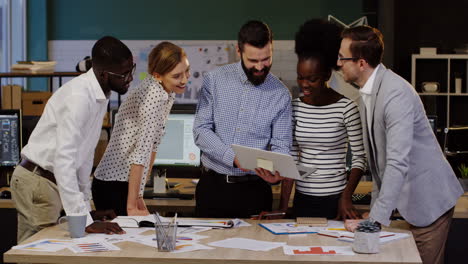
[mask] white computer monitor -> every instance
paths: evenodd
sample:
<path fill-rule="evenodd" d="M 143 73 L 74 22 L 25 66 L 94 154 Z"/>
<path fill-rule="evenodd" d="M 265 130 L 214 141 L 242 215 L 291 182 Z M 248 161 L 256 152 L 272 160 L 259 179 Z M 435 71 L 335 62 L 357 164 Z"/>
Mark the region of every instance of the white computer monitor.
<path fill-rule="evenodd" d="M 195 145 L 192 132 L 195 114 L 191 113 L 171 113 L 169 116 L 165 126 L 165 134 L 161 141 L 160 145 L 158 147 L 157 153 L 154 165 L 171 166 L 200 166 L 200 149 Z"/>

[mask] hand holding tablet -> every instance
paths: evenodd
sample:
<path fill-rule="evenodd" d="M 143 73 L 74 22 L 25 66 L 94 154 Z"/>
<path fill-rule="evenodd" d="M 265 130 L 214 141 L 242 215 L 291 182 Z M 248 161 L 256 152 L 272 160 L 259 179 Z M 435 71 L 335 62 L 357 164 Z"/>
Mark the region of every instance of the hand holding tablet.
<path fill-rule="evenodd" d="M 296 164 L 292 156 L 285 154 L 268 151 L 234 144 L 231 144 L 232 147 L 236 155 L 236 157 L 242 168 L 251 170 L 255 170 L 257 168 L 262 168 L 269 171 L 274 175 L 276 170 L 279 172 L 280 176 L 295 179 L 301 179 L 306 177 L 316 171 L 316 167 L 307 167 Z"/>

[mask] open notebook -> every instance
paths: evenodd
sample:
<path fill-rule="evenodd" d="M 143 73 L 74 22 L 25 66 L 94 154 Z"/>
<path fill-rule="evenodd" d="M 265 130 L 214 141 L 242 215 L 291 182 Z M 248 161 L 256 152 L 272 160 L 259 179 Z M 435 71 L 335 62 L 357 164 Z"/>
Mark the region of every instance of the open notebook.
<path fill-rule="evenodd" d="M 224 228 L 230 228 L 235 227 L 238 223 L 239 219 L 227 220 L 202 220 L 180 219 L 180 217 L 177 221 L 177 225 L 180 227 L 198 226 L 201 227 Z M 132 228 L 136 228 L 144 226 L 147 227 L 151 227 L 151 222 L 153 227 L 155 221 L 153 215 L 146 216 L 119 216 L 111 221 L 117 223 L 122 227 Z M 172 219 L 170 218 L 161 217 L 162 222 L 171 222 Z"/>

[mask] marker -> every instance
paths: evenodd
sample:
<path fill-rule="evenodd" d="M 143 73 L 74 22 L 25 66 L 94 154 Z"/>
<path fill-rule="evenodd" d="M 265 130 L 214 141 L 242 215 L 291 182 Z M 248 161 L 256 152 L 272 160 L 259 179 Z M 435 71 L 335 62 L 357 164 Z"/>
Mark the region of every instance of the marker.
<path fill-rule="evenodd" d="M 278 212 L 276 213 L 268 213 L 263 215 L 263 217 L 274 216 L 279 216 L 287 214 L 284 212 Z M 260 216 L 259 215 L 251 215 L 251 218 L 255 218 Z"/>

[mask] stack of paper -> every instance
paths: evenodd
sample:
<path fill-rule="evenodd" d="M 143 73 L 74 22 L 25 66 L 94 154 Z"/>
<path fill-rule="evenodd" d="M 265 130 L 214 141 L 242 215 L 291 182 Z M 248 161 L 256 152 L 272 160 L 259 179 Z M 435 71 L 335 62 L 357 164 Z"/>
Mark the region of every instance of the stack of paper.
<path fill-rule="evenodd" d="M 22 61 L 17 64 L 15 64 L 11 66 L 11 71 L 13 72 L 30 73 L 51 73 L 55 71 L 55 69 L 56 61 Z"/>
<path fill-rule="evenodd" d="M 222 240 L 209 243 L 207 245 L 218 247 L 230 248 L 243 249 L 255 251 L 268 251 L 275 248 L 285 245 L 287 243 L 281 242 L 273 242 L 256 240 L 244 238 L 229 238 Z"/>

